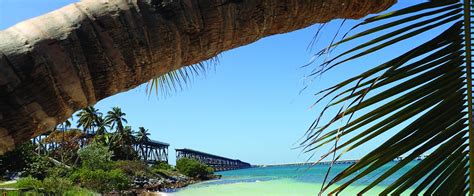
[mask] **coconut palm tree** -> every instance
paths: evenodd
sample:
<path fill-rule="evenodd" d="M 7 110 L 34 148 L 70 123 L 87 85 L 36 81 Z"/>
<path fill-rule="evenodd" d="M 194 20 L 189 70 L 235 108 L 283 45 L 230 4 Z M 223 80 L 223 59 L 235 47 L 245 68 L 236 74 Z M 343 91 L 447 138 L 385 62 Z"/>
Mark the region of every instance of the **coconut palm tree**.
<path fill-rule="evenodd" d="M 121 134 L 120 132 L 122 142 L 124 143 L 122 144 L 128 145 L 132 145 L 135 141 L 135 137 L 134 139 L 133 132 L 134 132 L 131 127 L 132 126 L 125 126 L 122 132 Z"/>
<path fill-rule="evenodd" d="M 96 131 L 96 135 L 103 135 L 107 133 L 107 127 L 109 126 L 106 122 L 104 118 L 103 118 L 101 114 L 100 116 L 97 117 L 94 124 L 97 129 Z"/>
<path fill-rule="evenodd" d="M 0 153 L 28 139 L 38 130 L 48 130 L 69 117 L 75 111 L 93 104 L 107 97 L 131 89 L 152 79 L 186 66 L 194 65 L 211 58 L 224 51 L 254 42 L 264 37 L 300 29 L 316 23 L 326 22 L 336 18 L 361 18 L 368 14 L 382 11 L 394 4 L 397 0 L 336 0 L 314 1 L 285 1 L 281 0 L 267 1 L 190 1 L 110 0 L 106 1 L 84 0 L 39 17 L 25 21 L 0 32 L 0 98 L 0 128 L 1 132 Z M 172 77 L 179 77 L 178 73 Z"/>
<path fill-rule="evenodd" d="M 137 142 L 142 143 L 149 141 L 149 137 L 148 136 L 150 135 L 149 130 L 144 128 L 145 127 L 139 127 L 139 130 L 137 131 L 135 135 Z"/>
<path fill-rule="evenodd" d="M 81 110 L 77 115 L 79 118 L 77 122 L 77 126 L 79 127 L 83 127 L 85 133 L 95 132 L 94 131 L 94 127 L 98 118 L 102 115 L 99 111 L 92 106 L 90 106 Z"/>
<path fill-rule="evenodd" d="M 150 140 L 149 137 L 150 134 L 148 129 L 146 129 L 143 127 L 139 127 L 139 128 L 135 135 L 136 141 L 139 145 L 140 146 L 140 150 L 142 158 L 146 161 L 147 159 L 147 152 L 145 152 L 144 148 L 144 144 Z"/>
<path fill-rule="evenodd" d="M 62 123 L 61 122 L 61 126 L 63 130 L 64 131 L 65 131 L 72 126 L 72 124 L 70 120 L 69 119 L 67 120 Z"/>
<path fill-rule="evenodd" d="M 61 141 L 61 146 L 62 148 L 65 143 L 65 133 L 72 125 L 71 121 L 69 119 L 67 120 L 62 123 L 61 124 L 62 128 Z M 65 154 L 64 150 L 63 152 L 62 150 L 60 153 L 60 159 L 63 164 L 65 160 L 65 158 L 64 160 Z"/>
<path fill-rule="evenodd" d="M 62 123 L 61 123 L 52 130 L 54 132 L 59 128 L 63 130 L 61 131 L 65 131 L 72 126 L 71 121 L 68 119 L 66 120 Z"/>
<path fill-rule="evenodd" d="M 64 134 L 72 125 L 71 121 L 69 119 L 60 124 L 62 129 L 62 140 L 61 145 L 64 141 Z"/>
<path fill-rule="evenodd" d="M 110 147 L 111 149 L 114 153 L 114 158 L 120 160 L 126 160 L 133 159 L 136 157 L 136 153 L 134 149 L 133 148 L 133 144 L 135 143 L 135 139 L 133 135 L 133 131 L 131 127 L 129 126 L 125 126 L 122 131 L 118 131 L 114 133 L 113 132 L 112 140 L 110 143 Z"/>
<path fill-rule="evenodd" d="M 306 151 L 312 151 L 328 145 L 330 149 L 321 159 L 329 158 L 334 161 L 349 152 L 358 150 L 360 146 L 377 141 L 379 145 L 356 163 L 339 173 L 322 186 L 321 193 L 340 194 L 350 185 L 369 175 L 375 175 L 370 182 L 359 194 L 365 194 L 381 182 L 389 178 L 396 172 L 402 172 L 402 176 L 390 183 L 380 194 L 398 195 L 405 192 L 417 195 L 422 193 L 428 195 L 474 195 L 474 136 L 472 84 L 472 23 L 471 12 L 474 11 L 470 0 L 435 0 L 424 2 L 386 14 L 370 17 L 354 28 L 355 33 L 319 52 L 318 56 L 325 56 L 336 47 L 344 45 L 348 48 L 325 60 L 315 61 L 320 64 L 313 74 L 318 75 L 349 63 L 363 62 L 369 64 L 366 58 L 383 53 L 390 54 L 392 58 L 379 59 L 382 63 L 374 65 L 361 74 L 345 80 L 320 92 L 317 103 L 326 102 L 324 109 L 308 130 L 307 139 L 303 142 Z M 402 160 L 387 166 L 390 161 L 403 156 Z M 395 44 L 405 44 L 401 52 L 399 46 L 395 51 Z M 422 161 L 412 162 L 419 157 L 428 154 Z M 328 111 L 336 111 L 326 122 L 324 117 L 333 112 Z M 406 169 L 409 163 L 417 163 L 414 167 Z M 384 134 L 388 139 L 379 141 Z"/>
<path fill-rule="evenodd" d="M 111 129 L 117 128 L 117 132 L 122 132 L 124 129 L 123 122 L 128 123 L 126 119 L 124 118 L 126 115 L 126 114 L 122 112 L 120 107 L 113 107 L 111 111 L 108 111 L 106 116 L 105 119 L 105 123 L 110 125 Z"/>

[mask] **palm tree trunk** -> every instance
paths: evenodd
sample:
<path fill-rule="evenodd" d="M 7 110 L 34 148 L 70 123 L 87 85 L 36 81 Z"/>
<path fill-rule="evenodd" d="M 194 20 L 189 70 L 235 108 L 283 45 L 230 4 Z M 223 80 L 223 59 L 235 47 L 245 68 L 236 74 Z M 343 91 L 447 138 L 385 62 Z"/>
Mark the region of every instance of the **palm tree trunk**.
<path fill-rule="evenodd" d="M 143 143 L 140 144 L 141 155 L 144 161 L 146 162 L 147 161 L 147 157 L 145 156 L 146 154 L 144 150 Z"/>
<path fill-rule="evenodd" d="M 84 0 L 39 17 L 28 20 L 0 32 L 0 153 L 64 121 L 76 110 L 91 105 L 104 98 L 131 89 L 153 78 L 184 66 L 191 65 L 213 57 L 224 51 L 251 43 L 266 36 L 288 32 L 337 18 L 360 18 L 368 14 L 382 11 L 394 4 L 396 0 L 221 0 L 167 0 Z"/>

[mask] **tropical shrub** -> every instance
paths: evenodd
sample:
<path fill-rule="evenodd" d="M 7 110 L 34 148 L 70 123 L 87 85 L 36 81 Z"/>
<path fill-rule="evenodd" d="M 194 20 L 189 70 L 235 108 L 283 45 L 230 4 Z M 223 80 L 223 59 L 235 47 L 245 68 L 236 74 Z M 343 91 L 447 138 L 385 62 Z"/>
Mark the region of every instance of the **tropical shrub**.
<path fill-rule="evenodd" d="M 75 186 L 72 187 L 72 188 L 68 190 L 64 193 L 61 195 L 68 196 L 93 196 L 97 195 L 97 193 L 87 189 Z"/>
<path fill-rule="evenodd" d="M 56 177 L 46 177 L 43 181 L 43 186 L 44 188 L 47 193 L 60 194 L 64 193 L 69 190 L 72 189 L 73 185 L 73 184 L 70 180 L 66 178 Z"/>
<path fill-rule="evenodd" d="M 184 176 L 182 173 L 178 172 L 176 168 L 164 162 L 160 162 L 152 166 L 150 169 L 153 174 L 166 178 L 172 178 L 178 176 Z"/>
<path fill-rule="evenodd" d="M 70 175 L 69 179 L 80 184 L 81 186 L 101 193 L 105 193 L 114 190 L 119 191 L 127 189 L 130 187 L 131 181 L 123 170 L 132 173 L 140 171 L 140 168 L 146 167 L 146 165 L 141 165 L 134 162 L 126 162 L 114 163 L 111 161 L 112 153 L 109 148 L 98 143 L 92 143 L 79 151 L 78 154 L 81 160 L 82 164 L 81 168 L 77 170 Z M 126 165 L 129 163 L 134 163 L 129 166 Z"/>
<path fill-rule="evenodd" d="M 38 180 L 38 179 L 31 176 L 27 176 L 29 177 L 20 178 L 17 182 L 16 186 L 19 188 L 33 189 L 33 190 L 37 192 L 41 191 L 42 188 L 43 190 L 43 184 L 41 180 Z"/>
<path fill-rule="evenodd" d="M 109 186 L 115 190 L 122 191 L 120 190 L 125 190 L 129 188 L 130 188 L 131 182 L 131 181 L 128 177 L 122 170 L 118 169 L 114 169 L 107 172 L 107 177 Z"/>
<path fill-rule="evenodd" d="M 82 163 L 82 166 L 87 168 L 94 169 L 105 169 L 110 165 L 112 154 L 108 147 L 102 145 L 97 143 L 91 143 L 91 144 L 83 148 L 78 151 L 78 154 Z"/>
<path fill-rule="evenodd" d="M 172 166 L 165 162 L 159 162 L 157 163 L 152 166 L 152 169 L 163 170 L 174 170 L 174 168 Z"/>
<path fill-rule="evenodd" d="M 143 177 L 147 176 L 151 173 L 149 168 L 145 162 L 138 160 L 129 161 L 125 160 L 120 160 L 122 161 L 118 161 L 114 162 L 113 166 L 115 169 L 119 169 L 123 171 L 126 175 L 131 176 L 137 177 L 138 176 Z"/>
<path fill-rule="evenodd" d="M 31 176 L 41 180 L 45 178 L 47 175 L 49 169 L 54 166 L 47 157 L 39 156 L 34 156 L 27 165 L 25 169 L 24 170 L 23 176 Z"/>
<path fill-rule="evenodd" d="M 177 160 L 176 167 L 177 170 L 183 174 L 189 177 L 198 178 L 206 178 L 206 177 L 214 172 L 213 168 L 210 167 L 194 159 L 184 158 L 180 158 L 182 159 Z"/>
<path fill-rule="evenodd" d="M 130 187 L 131 181 L 124 172 L 119 169 L 114 169 L 109 171 L 101 170 L 103 169 L 92 170 L 89 168 L 81 168 L 73 173 L 70 177 L 71 181 L 79 183 L 83 187 L 102 193 L 111 192 L 109 191 L 115 190 L 119 191 L 128 189 Z"/>
<path fill-rule="evenodd" d="M 48 168 L 47 175 L 49 177 L 67 177 L 71 174 L 72 170 L 73 169 L 67 168 L 64 166 L 56 166 L 49 169 Z"/>

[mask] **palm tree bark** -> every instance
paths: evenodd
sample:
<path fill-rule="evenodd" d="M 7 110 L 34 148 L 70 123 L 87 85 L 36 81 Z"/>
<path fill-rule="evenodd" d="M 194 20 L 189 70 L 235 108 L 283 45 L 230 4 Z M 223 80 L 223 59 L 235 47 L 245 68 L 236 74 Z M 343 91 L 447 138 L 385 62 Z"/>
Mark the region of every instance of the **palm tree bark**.
<path fill-rule="evenodd" d="M 382 11 L 394 4 L 397 0 L 198 0 L 85 0 L 67 6 L 42 16 L 25 21 L 0 32 L 0 153 L 13 149 L 15 145 L 51 128 L 67 119 L 76 110 L 91 105 L 104 98 L 131 89 L 153 78 L 184 66 L 191 65 L 211 58 L 224 51 L 251 43 L 266 36 L 288 32 L 306 27 L 312 24 L 327 22 L 336 18 L 361 18 L 368 14 Z"/>

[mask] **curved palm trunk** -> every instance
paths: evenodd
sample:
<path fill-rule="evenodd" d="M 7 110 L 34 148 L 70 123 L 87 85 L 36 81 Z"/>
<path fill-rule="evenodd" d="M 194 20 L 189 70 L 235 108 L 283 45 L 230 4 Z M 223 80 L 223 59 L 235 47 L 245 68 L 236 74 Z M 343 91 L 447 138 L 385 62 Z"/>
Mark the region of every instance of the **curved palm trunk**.
<path fill-rule="evenodd" d="M 87 0 L 73 4 L 39 17 L 31 19 L 0 32 L 0 154 L 13 147 L 17 144 L 52 127 L 68 118 L 76 110 L 91 105 L 104 98 L 134 88 L 150 79 L 181 67 L 194 64 L 210 58 L 224 51 L 251 43 L 266 36 L 293 31 L 317 23 L 326 22 L 335 18 L 359 18 L 371 13 L 379 12 L 394 4 L 396 0 L 222 0 L 174 0 Z"/>

